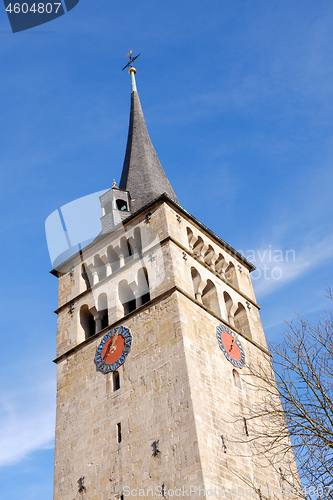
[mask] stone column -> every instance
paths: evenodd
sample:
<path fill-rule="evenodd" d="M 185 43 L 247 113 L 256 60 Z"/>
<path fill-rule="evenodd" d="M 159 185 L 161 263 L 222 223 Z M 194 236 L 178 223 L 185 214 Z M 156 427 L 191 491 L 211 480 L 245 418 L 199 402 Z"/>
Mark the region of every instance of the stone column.
<path fill-rule="evenodd" d="M 94 317 L 95 323 L 95 333 L 99 332 L 102 328 L 102 312 L 97 312 Z"/>

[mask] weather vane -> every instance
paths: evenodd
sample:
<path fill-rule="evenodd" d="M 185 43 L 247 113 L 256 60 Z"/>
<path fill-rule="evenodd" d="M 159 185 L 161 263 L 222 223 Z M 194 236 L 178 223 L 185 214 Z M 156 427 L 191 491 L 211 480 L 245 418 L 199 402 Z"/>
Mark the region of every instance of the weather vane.
<path fill-rule="evenodd" d="M 140 53 L 134 57 L 132 57 L 132 50 L 130 50 L 128 54 L 127 53 L 126 57 L 129 57 L 129 61 L 125 67 L 121 69 L 123 70 L 122 71 L 126 69 L 128 67 L 132 68 L 133 67 L 133 63 L 136 59 L 141 53 Z"/>

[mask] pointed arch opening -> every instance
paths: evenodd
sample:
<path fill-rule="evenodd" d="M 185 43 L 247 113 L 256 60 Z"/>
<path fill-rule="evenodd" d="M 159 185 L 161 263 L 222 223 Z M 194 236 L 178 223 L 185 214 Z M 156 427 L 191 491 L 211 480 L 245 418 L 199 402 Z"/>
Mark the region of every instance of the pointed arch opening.
<path fill-rule="evenodd" d="M 231 313 L 232 305 L 233 307 L 233 302 L 230 296 L 227 292 L 224 292 L 223 295 L 225 305 L 227 316 L 227 321 L 231 324 L 233 324 L 233 318 Z"/>
<path fill-rule="evenodd" d="M 126 237 L 122 237 L 120 241 L 120 246 L 122 253 L 124 257 L 125 264 L 130 260 L 131 260 L 133 256 L 133 252 L 128 240 L 127 239 Z"/>
<path fill-rule="evenodd" d="M 224 270 L 226 266 L 226 261 L 223 255 L 220 253 L 215 263 L 215 271 L 220 275 L 223 277 L 224 277 Z"/>
<path fill-rule="evenodd" d="M 240 303 L 238 303 L 238 306 L 236 311 L 234 315 L 234 319 L 235 327 L 246 335 L 251 338 L 251 335 L 249 322 L 246 310 L 244 306 Z"/>
<path fill-rule="evenodd" d="M 206 285 L 202 293 L 202 302 L 204 306 L 215 314 L 220 317 L 221 316 L 220 309 L 217 292 L 215 285 L 211 280 L 208 280 Z"/>
<path fill-rule="evenodd" d="M 120 262 L 118 254 L 115 251 L 112 247 L 108 247 L 107 252 L 108 261 L 111 265 L 111 267 L 112 273 L 120 269 Z"/>
<path fill-rule="evenodd" d="M 238 287 L 238 285 L 236 271 L 234 264 L 231 262 L 230 262 L 225 272 L 225 276 L 226 278 L 233 286 Z"/>
<path fill-rule="evenodd" d="M 103 293 L 99 295 L 98 300 L 98 311 L 97 315 L 99 323 L 99 329 L 97 329 L 97 320 L 96 323 L 96 331 L 102 330 L 103 329 L 107 327 L 109 323 L 108 316 L 107 296 L 106 293 Z"/>
<path fill-rule="evenodd" d="M 193 253 L 198 257 L 200 257 L 202 248 L 204 244 L 204 243 L 203 239 L 199 236 L 196 241 L 193 247 Z"/>
<path fill-rule="evenodd" d="M 148 273 L 146 268 L 142 268 L 138 270 L 137 280 L 138 284 L 137 303 L 137 307 L 146 303 L 150 300 L 150 295 L 149 284 Z"/>
<path fill-rule="evenodd" d="M 96 255 L 94 259 L 94 266 L 98 276 L 98 280 L 100 281 L 106 277 L 106 267 L 104 263 L 101 258 L 97 255 Z"/>
<path fill-rule="evenodd" d="M 87 290 L 90 289 L 93 284 L 93 277 L 91 271 L 87 268 L 86 264 L 83 263 L 82 265 L 81 272 L 81 276 L 85 284 L 85 286 Z"/>
<path fill-rule="evenodd" d="M 191 270 L 191 275 L 195 299 L 201 302 L 202 302 L 201 295 L 199 288 L 201 284 L 202 280 L 200 275 L 196 268 L 192 267 Z"/>
<path fill-rule="evenodd" d="M 192 249 L 194 237 L 193 231 L 188 227 L 186 228 L 188 241 L 189 247 L 191 249 Z"/>
<path fill-rule="evenodd" d="M 83 305 L 80 309 L 80 323 L 82 328 L 83 328 L 85 335 L 85 339 L 87 339 L 93 335 L 95 334 L 95 320 L 87 305 Z"/>
<path fill-rule="evenodd" d="M 119 298 L 121 303 L 122 303 L 124 311 L 124 315 L 128 314 L 136 309 L 136 301 L 135 296 L 133 291 L 129 286 L 126 280 L 124 280 L 119 283 L 118 288 Z"/>
<path fill-rule="evenodd" d="M 212 260 L 214 256 L 214 252 L 215 254 L 213 247 L 210 245 L 209 245 L 207 250 L 204 255 L 203 259 L 206 264 L 210 266 L 212 264 Z"/>

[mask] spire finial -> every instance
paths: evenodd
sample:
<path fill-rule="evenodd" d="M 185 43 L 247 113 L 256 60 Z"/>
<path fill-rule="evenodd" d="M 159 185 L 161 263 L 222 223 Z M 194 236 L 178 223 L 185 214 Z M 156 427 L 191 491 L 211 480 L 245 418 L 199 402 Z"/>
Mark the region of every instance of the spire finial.
<path fill-rule="evenodd" d="M 117 186 L 117 184 L 114 178 L 112 186 L 115 187 Z"/>
<path fill-rule="evenodd" d="M 131 76 L 132 92 L 137 90 L 135 79 L 135 76 L 136 70 L 133 66 L 133 63 L 134 61 L 141 53 L 134 57 L 132 57 L 132 50 L 130 50 L 126 56 L 127 57 L 129 57 L 129 61 L 127 64 L 122 70 L 125 70 L 128 66 L 129 68 L 129 73 Z"/>

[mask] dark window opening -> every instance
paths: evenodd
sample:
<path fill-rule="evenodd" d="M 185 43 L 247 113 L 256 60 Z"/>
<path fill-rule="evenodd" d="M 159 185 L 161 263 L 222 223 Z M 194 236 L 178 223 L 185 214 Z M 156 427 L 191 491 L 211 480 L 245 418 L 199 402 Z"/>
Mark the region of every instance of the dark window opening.
<path fill-rule="evenodd" d="M 135 296 L 128 284 L 127 281 L 123 280 L 124 281 L 120 282 L 118 287 L 119 293 L 119 298 L 121 303 L 122 303 L 124 310 L 124 315 L 126 315 L 130 313 L 136 309 L 136 301 Z"/>
<path fill-rule="evenodd" d="M 149 300 L 150 302 L 150 294 L 149 292 L 145 294 L 141 297 L 141 303 L 144 304 L 148 302 Z"/>
<path fill-rule="evenodd" d="M 85 333 L 85 337 L 86 339 L 90 337 L 95 334 L 95 321 L 94 317 L 89 310 L 87 305 L 85 305 L 81 307 L 80 314 L 80 322 L 83 329 Z"/>
<path fill-rule="evenodd" d="M 133 254 L 131 246 L 128 240 L 127 241 L 128 255 L 131 256 Z"/>
<path fill-rule="evenodd" d="M 247 437 L 248 436 L 249 436 L 248 428 L 247 423 L 247 421 L 245 417 L 243 417 L 244 427 L 244 431 Z"/>
<path fill-rule="evenodd" d="M 151 300 L 150 299 L 149 282 L 147 270 L 146 268 L 143 268 L 138 271 L 138 284 L 139 288 L 138 293 L 137 307 L 146 303 Z"/>
<path fill-rule="evenodd" d="M 116 391 L 120 389 L 120 380 L 119 371 L 118 373 L 117 371 L 113 373 L 113 390 Z"/>
<path fill-rule="evenodd" d="M 120 443 L 121 443 L 122 439 L 121 430 L 121 423 L 117 423 L 117 442 Z"/>
<path fill-rule="evenodd" d="M 93 280 L 91 272 L 88 270 L 85 264 L 82 264 L 82 274 L 81 274 L 86 286 L 87 290 L 90 289 L 93 283 Z"/>
<path fill-rule="evenodd" d="M 124 310 L 124 315 L 128 314 L 136 309 L 136 300 L 134 299 L 123 304 Z"/>
<path fill-rule="evenodd" d="M 119 200 L 116 200 L 117 209 L 121 211 L 128 211 L 128 209 L 127 202 L 123 200 L 117 199 Z"/>
<path fill-rule="evenodd" d="M 101 311 L 102 316 L 101 321 L 101 328 L 102 330 L 108 326 L 108 310 L 106 309 Z"/>

